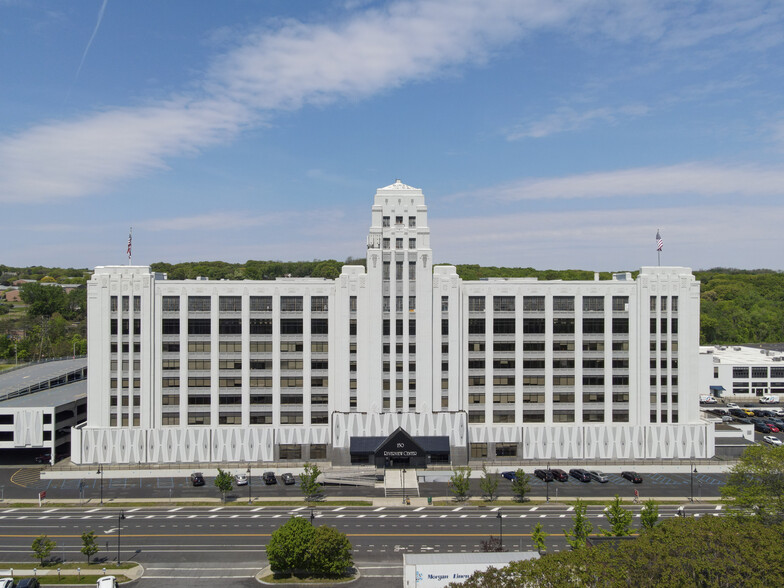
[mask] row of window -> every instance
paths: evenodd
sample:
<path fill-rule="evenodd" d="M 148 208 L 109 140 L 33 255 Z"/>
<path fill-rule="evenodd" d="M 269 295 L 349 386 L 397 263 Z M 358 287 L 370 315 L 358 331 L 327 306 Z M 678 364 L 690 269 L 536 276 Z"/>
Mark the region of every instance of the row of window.
<path fill-rule="evenodd" d="M 575 422 L 575 412 L 572 410 L 556 410 L 552 412 L 552 423 L 571 423 Z M 494 411 L 492 415 L 493 419 L 492 423 L 512 423 L 516 422 L 515 411 Z M 522 415 L 522 423 L 545 423 L 545 415 L 544 411 L 524 411 Z M 604 422 L 604 410 L 586 410 L 582 412 L 583 418 L 583 422 Z M 620 410 L 616 409 L 611 412 L 612 418 L 611 422 L 618 423 L 629 422 L 629 414 L 628 410 Z M 468 422 L 473 424 L 486 423 L 485 411 L 469 411 L 468 416 Z M 676 414 L 673 413 L 674 419 L 677 419 Z"/>
<path fill-rule="evenodd" d="M 272 341 L 251 341 L 249 347 L 250 353 L 271 353 L 273 349 Z M 190 341 L 187 346 L 188 352 L 195 353 L 209 353 L 211 350 L 211 341 Z M 242 342 L 238 341 L 221 341 L 218 346 L 221 353 L 242 353 Z M 303 342 L 290 341 L 284 341 L 280 343 L 280 352 L 303 352 Z M 180 343 L 176 341 L 165 341 L 161 344 L 163 353 L 172 352 L 180 352 Z M 311 352 L 316 353 L 324 353 L 328 352 L 328 341 L 313 341 L 311 344 Z"/>
<path fill-rule="evenodd" d="M 575 386 L 575 377 L 572 375 L 556 375 L 551 377 L 553 386 Z M 581 383 L 585 386 L 605 386 L 605 379 L 604 375 L 584 375 Z M 545 386 L 545 376 L 541 375 L 534 376 L 523 376 L 523 386 Z M 515 376 L 505 376 L 499 375 L 493 377 L 493 386 L 515 386 Z M 481 387 L 485 385 L 485 376 L 477 375 L 470 375 L 468 378 L 468 387 Z M 629 376 L 624 374 L 613 375 L 611 381 L 614 386 L 629 386 Z M 672 376 L 674 383 L 677 384 L 677 376 Z M 666 375 L 662 378 L 666 381 Z"/>
<path fill-rule="evenodd" d="M 206 426 L 211 425 L 211 415 L 207 413 L 188 413 L 187 418 L 187 425 Z M 243 425 L 242 418 L 240 414 L 219 414 L 218 425 Z M 268 413 L 255 414 L 251 412 L 249 419 L 249 425 L 273 424 L 272 415 Z M 280 424 L 303 424 L 303 415 L 299 413 L 281 413 Z M 180 426 L 180 415 L 176 413 L 163 413 L 162 418 L 162 426 Z M 310 424 L 328 424 L 328 413 L 311 413 Z M 324 459 L 319 453 L 315 457 L 311 451 L 311 459 Z M 111 425 L 116 425 L 116 416 L 111 414 L 112 420 Z M 123 417 L 123 426 L 127 426 L 127 417 Z M 138 425 L 138 415 L 134 419 L 134 425 Z M 281 459 L 293 459 L 290 457 L 285 457 L 281 453 Z M 281 446 L 281 452 L 285 446 Z"/>
<path fill-rule="evenodd" d="M 382 227 L 390 227 L 391 216 L 382 216 Z M 408 216 L 408 225 L 411 229 L 416 227 L 416 216 Z M 404 222 L 404 216 L 395 216 L 395 226 L 403 226 Z"/>
<path fill-rule="evenodd" d="M 401 250 L 403 249 L 404 239 L 402 238 L 396 238 L 395 241 L 396 249 Z M 382 238 L 382 249 L 390 249 L 390 238 Z M 416 249 L 416 238 L 408 238 L 408 249 Z"/>
<path fill-rule="evenodd" d="M 546 318 L 523 318 L 522 323 L 522 332 L 528 334 L 544 334 L 546 330 Z M 516 330 L 517 320 L 513 318 L 493 318 L 493 334 L 514 334 Z M 601 334 L 605 332 L 605 322 L 603 318 L 582 318 L 582 333 L 587 334 Z M 554 318 L 552 322 L 552 332 L 558 334 L 575 333 L 575 318 Z M 468 318 L 468 334 L 486 334 L 486 318 Z M 612 318 L 611 333 L 629 334 L 629 318 Z M 675 332 L 677 332 L 677 326 L 674 326 Z"/>
<path fill-rule="evenodd" d="M 122 296 L 120 304 L 123 312 L 129 312 L 130 302 L 130 296 Z M 118 311 L 118 296 L 110 296 L 110 309 L 112 313 Z M 133 308 L 134 312 L 141 312 L 141 296 L 133 296 Z"/>
<path fill-rule="evenodd" d="M 208 319 L 189 318 L 187 323 L 188 335 L 209 335 L 212 331 L 212 321 Z M 248 332 L 252 334 L 273 335 L 273 319 L 250 319 L 248 325 Z M 303 318 L 281 318 L 280 323 L 280 334 L 304 334 Z M 239 335 L 243 332 L 241 319 L 221 318 L 218 322 L 218 334 L 234 334 Z M 161 334 L 168 335 L 180 335 L 180 319 L 174 318 L 162 318 Z M 322 318 L 310 318 L 311 335 L 328 335 L 328 319 Z M 116 330 L 112 330 L 112 334 L 116 334 Z"/>
<path fill-rule="evenodd" d="M 212 381 L 210 377 L 189 377 L 187 380 L 188 384 L 188 388 L 210 388 Z M 272 377 L 249 377 L 249 388 L 255 388 L 272 387 Z M 295 388 L 299 388 L 303 387 L 303 377 L 280 377 L 280 388 L 290 387 Z M 218 383 L 220 388 L 242 388 L 242 378 L 220 377 Z M 175 376 L 170 377 L 161 377 L 162 388 L 180 388 L 180 378 Z M 313 376 L 310 380 L 311 387 L 328 387 L 328 378 L 321 376 Z M 116 384 L 116 378 L 111 381 Z"/>
<path fill-rule="evenodd" d="M 522 369 L 541 370 L 545 369 L 545 359 L 541 358 L 534 359 L 522 359 Z M 552 362 L 553 369 L 575 369 L 575 358 L 554 358 Z M 584 358 L 582 362 L 583 369 L 603 369 L 605 366 L 605 358 Z M 514 369 L 516 365 L 516 360 L 507 358 L 497 358 L 492 361 L 493 369 Z M 629 358 L 614 358 L 611 362 L 613 369 L 629 369 Z M 486 364 L 485 359 L 481 358 L 472 358 L 468 360 L 468 369 L 484 369 Z M 673 359 L 673 366 L 677 368 L 677 359 Z"/>
<path fill-rule="evenodd" d="M 670 305 L 670 309 L 673 313 L 678 311 L 678 296 L 673 296 L 669 297 Z M 668 297 L 666 296 L 659 297 L 659 302 L 658 306 L 661 311 L 666 311 L 668 304 Z M 657 308 L 657 300 L 657 296 L 650 296 L 650 311 L 655 312 Z"/>
<path fill-rule="evenodd" d="M 747 366 L 742 367 L 734 366 L 732 372 L 732 378 L 749 378 L 749 372 L 752 378 L 774 378 L 779 377 L 784 378 L 784 367 L 780 366 L 772 366 L 769 368 L 766 366 L 754 366 L 750 368 Z"/>
<path fill-rule="evenodd" d="M 493 312 L 515 312 L 516 296 L 493 296 Z M 575 308 L 575 296 L 552 296 L 553 311 L 560 312 L 573 312 Z M 523 296 L 523 311 L 544 312 L 546 296 Z M 603 311 L 605 298 L 601 296 L 583 296 L 582 305 L 584 311 Z M 468 296 L 469 312 L 484 312 L 486 308 L 485 303 L 486 296 Z M 629 298 L 625 296 L 612 296 L 612 310 L 618 312 L 628 311 Z M 444 305 L 446 297 L 442 297 L 442 310 L 447 310 Z"/>
<path fill-rule="evenodd" d="M 384 261 L 382 267 L 382 279 L 386 280 L 390 280 L 390 261 Z M 408 279 L 412 281 L 416 279 L 416 261 L 409 261 Z M 404 265 L 402 261 L 397 261 L 395 266 L 396 270 L 395 277 L 396 280 L 403 280 L 403 269 Z"/>
<path fill-rule="evenodd" d="M 220 312 L 242 312 L 242 296 L 219 296 L 218 303 Z M 280 312 L 303 312 L 303 296 L 280 296 Z M 249 308 L 251 312 L 272 312 L 272 296 L 249 296 Z M 188 310 L 194 312 L 210 312 L 212 296 L 188 296 Z M 328 296 L 310 296 L 311 312 L 328 312 Z M 180 296 L 162 296 L 162 310 L 166 312 L 175 312 L 180 310 Z M 116 306 L 116 301 L 112 303 Z"/>

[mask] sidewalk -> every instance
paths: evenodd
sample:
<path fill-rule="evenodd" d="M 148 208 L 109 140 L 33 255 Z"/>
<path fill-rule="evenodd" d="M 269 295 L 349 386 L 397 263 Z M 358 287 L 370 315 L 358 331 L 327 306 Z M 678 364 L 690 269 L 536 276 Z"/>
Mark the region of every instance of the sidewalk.
<path fill-rule="evenodd" d="M 96 578 L 109 575 L 118 576 L 126 576 L 131 581 L 136 580 L 142 577 L 145 571 L 143 566 L 137 563 L 135 566 L 127 569 L 109 567 L 88 569 L 89 568 L 79 569 L 62 569 L 59 573 L 57 568 L 42 568 L 34 566 L 28 566 L 16 568 L 4 567 L 0 567 L 0 576 L 26 577 L 33 576 L 56 576 L 59 574 L 62 576 L 94 576 Z"/>

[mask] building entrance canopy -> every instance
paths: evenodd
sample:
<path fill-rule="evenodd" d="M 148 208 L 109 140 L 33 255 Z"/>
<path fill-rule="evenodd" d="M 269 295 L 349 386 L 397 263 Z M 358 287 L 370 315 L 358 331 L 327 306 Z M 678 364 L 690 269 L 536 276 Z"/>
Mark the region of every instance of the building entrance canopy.
<path fill-rule="evenodd" d="M 403 429 L 399 427 L 389 437 L 352 437 L 350 443 L 350 450 L 352 463 L 373 463 L 379 467 L 426 467 L 429 462 L 449 462 L 449 438 L 445 436 L 412 437 Z"/>

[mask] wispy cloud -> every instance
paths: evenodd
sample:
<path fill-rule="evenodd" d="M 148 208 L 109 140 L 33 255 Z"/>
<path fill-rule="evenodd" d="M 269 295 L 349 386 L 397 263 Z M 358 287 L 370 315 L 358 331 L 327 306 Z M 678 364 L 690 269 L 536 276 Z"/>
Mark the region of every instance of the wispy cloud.
<path fill-rule="evenodd" d="M 645 167 L 614 171 L 582 174 L 560 178 L 526 179 L 465 193 L 454 194 L 446 199 L 467 197 L 478 198 L 489 198 L 509 201 L 530 200 L 608 198 L 620 196 L 627 197 L 641 197 L 659 195 L 688 195 L 713 196 L 734 194 L 751 197 L 784 195 L 784 170 L 757 166 L 730 167 L 703 163 L 691 163 L 658 167 Z"/>
<path fill-rule="evenodd" d="M 91 35 L 85 48 L 74 78 L 74 83 L 78 78 L 82 69 L 88 53 L 99 29 L 104 15 L 108 0 L 103 0 L 102 4 L 99 10 L 97 21 Z"/>
<path fill-rule="evenodd" d="M 108 192 L 116 182 L 164 168 L 170 158 L 196 153 L 217 143 L 231 140 L 239 131 L 259 124 L 279 110 L 296 109 L 306 104 L 324 104 L 343 99 L 357 100 L 439 75 L 450 68 L 469 63 L 480 63 L 509 42 L 544 31 L 604 35 L 623 41 L 635 38 L 654 43 L 687 30 L 699 40 L 737 30 L 748 36 L 772 26 L 771 18 L 753 19 L 754 2 L 743 3 L 745 8 L 720 10 L 696 33 L 683 21 L 696 15 L 678 3 L 663 7 L 642 1 L 610 4 L 600 1 L 498 0 L 490 3 L 477 0 L 396 1 L 381 8 L 372 6 L 333 24 L 286 22 L 248 34 L 232 49 L 215 59 L 202 79 L 194 80 L 190 91 L 139 107 L 114 108 L 72 120 L 44 122 L 16 134 L 0 138 L 0 202 L 41 202 Z M 620 113 L 595 112 L 562 116 L 561 126 L 567 128 Z M 530 132 L 547 133 L 543 126 Z"/>
<path fill-rule="evenodd" d="M 649 111 L 648 106 L 641 104 L 633 104 L 613 108 L 609 107 L 596 108 L 580 112 L 571 107 L 562 107 L 541 119 L 528 121 L 516 126 L 506 133 L 506 138 L 511 141 L 527 138 L 542 138 L 558 133 L 581 130 L 585 129 L 597 122 L 602 122 L 608 124 L 617 124 L 621 119 L 635 118 L 646 115 Z"/>

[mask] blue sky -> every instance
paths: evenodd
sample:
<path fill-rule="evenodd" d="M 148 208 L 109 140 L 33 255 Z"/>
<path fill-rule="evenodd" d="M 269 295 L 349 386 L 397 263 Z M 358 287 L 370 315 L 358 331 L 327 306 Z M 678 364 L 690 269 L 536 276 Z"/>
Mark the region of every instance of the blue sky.
<path fill-rule="evenodd" d="M 314 2 L 306 0 L 151 1 L 92 1 L 0 0 L 0 264 L 90 267 L 124 263 L 128 226 L 134 226 L 133 262 L 273 259 L 288 260 L 363 257 L 373 193 L 396 179 L 425 190 L 435 262 L 620 271 L 656 264 L 655 233 L 660 228 L 664 243 L 662 265 L 783 269 L 784 171 L 784 3 L 757 1 L 546 0 L 478 1 L 447 0 Z"/>

